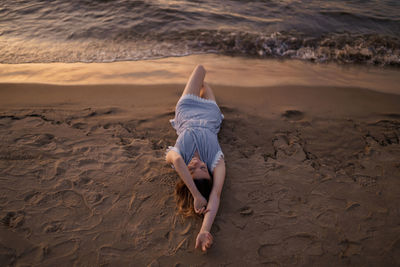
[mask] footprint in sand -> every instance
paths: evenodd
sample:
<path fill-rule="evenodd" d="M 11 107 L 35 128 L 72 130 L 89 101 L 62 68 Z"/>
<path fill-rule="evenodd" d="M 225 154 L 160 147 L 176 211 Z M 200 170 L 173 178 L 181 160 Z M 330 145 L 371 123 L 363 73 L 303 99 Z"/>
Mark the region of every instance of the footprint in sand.
<path fill-rule="evenodd" d="M 22 211 L 15 212 L 11 211 L 12 212 L 8 212 L 1 220 L 2 223 L 7 226 L 11 228 L 16 228 L 21 227 L 24 223 L 25 213 Z"/>
<path fill-rule="evenodd" d="M 246 207 L 242 207 L 240 210 L 240 214 L 243 216 L 249 216 L 253 214 L 253 210 L 249 207 L 245 206 Z"/>
<path fill-rule="evenodd" d="M 337 222 L 337 216 L 335 212 L 331 210 L 326 210 L 317 215 L 316 220 L 317 218 L 317 223 L 322 227 L 331 228 L 335 227 L 335 225 Z"/>
<path fill-rule="evenodd" d="M 103 198 L 103 195 L 101 193 L 91 192 L 87 195 L 86 200 L 89 203 L 87 204 L 93 205 L 100 202 Z"/>
<path fill-rule="evenodd" d="M 297 162 L 301 162 L 307 159 L 307 156 L 301 144 L 300 145 L 301 140 L 296 136 L 289 133 L 290 134 L 280 134 L 275 137 L 273 141 L 273 145 L 275 150 L 275 158 L 278 159 L 288 159 L 293 160 Z"/>
<path fill-rule="evenodd" d="M 43 232 L 48 233 L 60 232 L 61 231 L 64 229 L 64 224 L 60 221 L 51 221 L 53 222 L 46 223 L 42 226 L 43 228 Z"/>
<path fill-rule="evenodd" d="M 78 193 L 74 191 L 70 190 L 66 190 L 63 195 L 62 198 L 64 206 L 69 207 L 77 207 L 81 205 L 82 201 L 82 196 Z"/>
<path fill-rule="evenodd" d="M 76 129 L 84 130 L 87 129 L 88 125 L 89 124 L 83 123 L 78 122 L 78 123 L 73 124 L 72 127 Z"/>
<path fill-rule="evenodd" d="M 84 173 L 80 175 L 78 179 L 74 181 L 73 182 L 74 187 L 80 188 L 84 188 L 86 186 L 91 184 L 92 183 L 92 179 L 86 176 L 85 171 Z"/>
<path fill-rule="evenodd" d="M 84 117 L 91 117 L 105 115 L 115 114 L 119 112 L 121 110 L 117 108 L 108 108 L 98 109 L 94 111 L 90 110 L 92 109 L 91 108 L 87 109 L 89 112 L 89 114 Z"/>
<path fill-rule="evenodd" d="M 62 190 L 71 189 L 72 187 L 72 183 L 71 181 L 66 179 L 64 179 L 60 180 L 55 186 L 54 189 L 57 190 Z"/>
<path fill-rule="evenodd" d="M 353 177 L 354 181 L 355 181 L 362 187 L 367 187 L 376 186 L 377 184 L 377 179 L 378 178 L 364 175 L 354 175 Z"/>
<path fill-rule="evenodd" d="M 361 252 L 361 245 L 357 242 L 350 241 L 346 239 L 346 240 L 341 241 L 340 244 L 342 246 L 342 250 L 340 254 L 340 257 L 350 257 L 354 255 L 359 255 Z"/>
<path fill-rule="evenodd" d="M 24 201 L 29 203 L 32 204 L 36 204 L 41 198 L 41 193 L 36 191 L 32 191 L 25 194 L 27 195 L 24 197 Z"/>
<path fill-rule="evenodd" d="M 93 159 L 83 159 L 78 161 L 78 166 L 80 167 L 88 165 L 93 165 L 98 164 L 98 161 L 97 161 Z"/>
<path fill-rule="evenodd" d="M 255 190 L 248 193 L 248 198 L 251 200 L 257 202 L 255 201 L 260 201 L 265 197 L 266 193 L 265 194 L 264 190 Z"/>
<path fill-rule="evenodd" d="M 55 176 L 60 176 L 65 174 L 67 168 L 68 168 L 66 163 L 63 161 L 59 160 L 55 162 L 54 166 L 55 172 Z"/>
<path fill-rule="evenodd" d="M 79 246 L 79 241 L 74 239 L 64 241 L 50 247 L 46 247 L 44 251 L 45 257 L 53 258 L 57 258 L 69 255 L 73 255 L 78 250 Z"/>
<path fill-rule="evenodd" d="M 111 258 L 121 257 L 126 253 L 128 249 L 120 249 L 109 246 L 104 246 L 100 248 L 100 253 L 99 251 L 100 257 L 113 257 Z"/>
<path fill-rule="evenodd" d="M 304 113 L 300 111 L 296 110 L 286 110 L 282 115 L 282 117 L 286 118 L 290 120 L 294 120 L 295 121 L 300 120 L 304 118 Z"/>
<path fill-rule="evenodd" d="M 48 204 L 59 205 L 61 202 L 63 191 L 57 191 L 59 192 L 44 194 L 39 194 L 34 204 L 35 204 L 38 206 L 47 206 Z"/>
<path fill-rule="evenodd" d="M 283 247 L 279 244 L 264 244 L 259 247 L 257 252 L 259 256 L 263 258 L 274 259 L 278 256 L 277 255 L 281 254 L 282 248 Z"/>
<path fill-rule="evenodd" d="M 51 134 L 26 134 L 14 140 L 16 145 L 31 145 L 35 146 L 40 147 L 44 146 L 54 141 L 55 136 Z"/>
<path fill-rule="evenodd" d="M 42 174 L 40 178 L 43 180 L 45 180 L 49 181 L 61 176 L 65 174 L 66 172 L 67 167 L 64 161 L 60 160 L 58 160 L 53 164 L 55 165 L 51 168 L 46 169 L 46 171 Z"/>
<path fill-rule="evenodd" d="M 265 244 L 261 245 L 258 249 L 258 255 L 264 258 L 267 258 L 271 260 L 275 260 L 279 257 L 281 259 L 287 258 L 287 256 L 298 255 L 303 255 L 318 256 L 323 254 L 322 244 L 316 239 L 317 237 L 311 234 L 307 233 L 298 233 L 282 239 L 282 243 L 272 244 Z"/>
<path fill-rule="evenodd" d="M 289 253 L 302 255 L 304 253 L 307 255 L 315 256 L 319 256 L 323 254 L 324 253 L 322 247 L 321 243 L 318 241 L 316 236 L 312 234 L 305 232 L 303 233 L 298 233 L 290 236 L 284 239 L 285 247 L 290 248 L 287 252 Z"/>
<path fill-rule="evenodd" d="M 39 146 L 43 146 L 48 144 L 54 141 L 55 136 L 51 134 L 40 134 L 36 136 L 35 141 L 35 145 Z"/>

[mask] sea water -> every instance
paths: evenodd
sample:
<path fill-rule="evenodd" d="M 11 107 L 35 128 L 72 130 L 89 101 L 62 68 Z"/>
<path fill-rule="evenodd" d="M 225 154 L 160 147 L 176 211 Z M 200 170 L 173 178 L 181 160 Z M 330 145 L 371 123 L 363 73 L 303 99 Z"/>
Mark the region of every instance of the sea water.
<path fill-rule="evenodd" d="M 134 1 L 124 0 L 15 0 L 0 2 L 0 63 L 7 64 L 60 62 L 68 63 L 77 62 L 98 62 L 131 61 L 209 53 L 263 59 L 273 58 L 293 59 L 320 62 L 358 63 L 383 66 L 400 66 L 400 0 L 388 0 L 283 1 L 273 0 L 253 1 L 225 0 L 220 1 L 204 0 L 193 1 L 179 0 L 175 1 L 153 0 Z"/>

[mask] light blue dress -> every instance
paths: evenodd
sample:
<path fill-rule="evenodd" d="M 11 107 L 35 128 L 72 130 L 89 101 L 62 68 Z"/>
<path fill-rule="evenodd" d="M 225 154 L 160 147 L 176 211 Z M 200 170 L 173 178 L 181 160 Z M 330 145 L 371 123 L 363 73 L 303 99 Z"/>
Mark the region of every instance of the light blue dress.
<path fill-rule="evenodd" d="M 215 167 L 220 159 L 224 156 L 218 141 L 217 135 L 220 129 L 220 126 L 224 117 L 223 116 L 216 102 L 212 100 L 203 99 L 196 95 L 186 94 L 180 98 L 176 106 L 174 119 L 170 120 L 171 124 L 176 131 L 178 135 L 175 146 L 169 146 L 167 152 L 173 150 L 181 155 L 187 166 L 197 150 L 200 158 L 206 164 L 208 169 L 213 173 Z"/>

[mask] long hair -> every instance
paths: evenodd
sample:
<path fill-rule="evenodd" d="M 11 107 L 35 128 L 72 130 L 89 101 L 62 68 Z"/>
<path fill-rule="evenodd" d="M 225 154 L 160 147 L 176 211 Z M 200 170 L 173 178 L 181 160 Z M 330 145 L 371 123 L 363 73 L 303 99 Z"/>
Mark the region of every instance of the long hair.
<path fill-rule="evenodd" d="M 175 199 L 177 203 L 178 211 L 180 213 L 185 217 L 188 217 L 197 215 L 194 210 L 194 202 L 193 204 L 194 199 L 191 193 L 187 187 L 183 180 L 179 179 L 175 187 Z M 210 195 L 213 183 L 212 179 L 195 179 L 193 180 L 196 186 L 199 191 L 208 202 Z"/>

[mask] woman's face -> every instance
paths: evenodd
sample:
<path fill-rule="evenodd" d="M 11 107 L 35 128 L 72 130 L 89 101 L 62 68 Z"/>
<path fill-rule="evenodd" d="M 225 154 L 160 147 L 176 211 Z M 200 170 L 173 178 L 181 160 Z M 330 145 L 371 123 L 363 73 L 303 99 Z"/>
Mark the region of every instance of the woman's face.
<path fill-rule="evenodd" d="M 188 168 L 194 180 L 195 179 L 211 179 L 210 175 L 208 171 L 207 165 L 197 157 L 195 156 L 194 156 L 188 165 Z"/>

